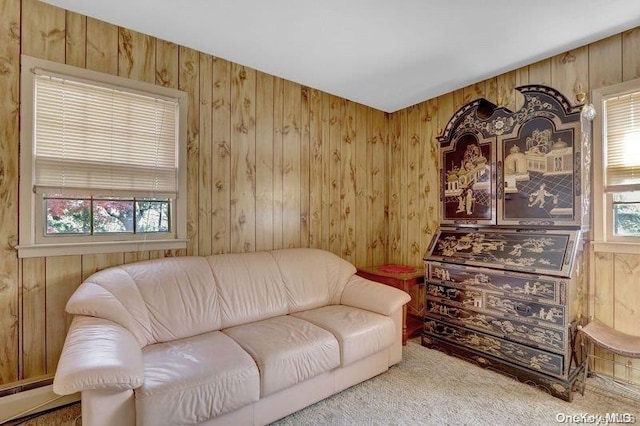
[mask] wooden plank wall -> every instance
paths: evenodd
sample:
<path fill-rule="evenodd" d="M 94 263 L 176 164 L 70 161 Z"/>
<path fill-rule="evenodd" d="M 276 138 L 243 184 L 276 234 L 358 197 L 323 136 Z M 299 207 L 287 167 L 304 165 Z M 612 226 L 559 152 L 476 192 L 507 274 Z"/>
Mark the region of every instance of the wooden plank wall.
<path fill-rule="evenodd" d="M 573 98 L 577 87 L 586 91 L 612 83 L 640 77 L 640 32 L 638 28 L 457 90 L 397 112 L 389 114 L 184 47 L 31 0 L 0 0 L 0 160 L 0 385 L 53 373 L 69 322 L 63 305 L 82 279 L 99 269 L 138 260 L 186 254 L 200 255 L 304 246 L 327 249 L 360 266 L 393 261 L 420 267 L 423 254 L 438 225 L 438 147 L 435 139 L 458 107 L 478 97 L 515 109 L 521 101 L 513 87 L 529 83 L 547 83 Z M 170 87 L 176 87 L 190 94 L 188 125 L 188 248 L 183 251 L 152 252 L 54 257 L 18 260 L 15 249 L 18 228 L 19 66 L 20 53 Z M 591 314 L 625 332 L 636 333 L 640 320 L 640 297 L 633 286 L 640 276 L 640 255 L 597 253 L 592 255 Z"/>
<path fill-rule="evenodd" d="M 0 156 L 0 385 L 54 373 L 70 318 L 63 312 L 67 299 L 83 279 L 99 269 L 134 261 L 167 256 L 263 250 L 286 247 L 315 247 L 328 249 L 360 266 L 386 262 L 386 117 L 385 113 L 209 55 L 32 0 L 0 0 Z M 190 94 L 188 125 L 188 248 L 184 250 L 18 259 L 16 253 L 18 222 L 19 73 L 20 53 L 106 73 L 180 89 Z"/>
<path fill-rule="evenodd" d="M 438 190 L 437 186 L 438 148 L 435 136 L 440 134 L 451 116 L 460 106 L 479 97 L 484 97 L 492 102 L 512 109 L 520 107 L 522 100 L 513 88 L 525 84 L 545 84 L 556 88 L 575 102 L 575 94 L 580 89 L 588 94 L 592 90 L 615 83 L 640 78 L 640 27 L 576 49 L 575 49 L 455 91 L 394 113 L 389 116 L 389 260 L 421 267 L 422 257 L 438 224 Z M 593 316 L 621 331 L 637 335 L 640 322 L 640 294 L 637 290 L 637 284 L 640 280 L 640 255 L 611 253 L 589 253 L 592 276 L 589 294 L 583 295 L 591 302 L 584 305 L 593 307 L 585 316 Z M 610 363 L 597 363 L 598 370 L 610 374 L 614 371 Z M 624 367 L 615 367 L 616 376 L 623 377 Z M 634 371 L 632 379 L 640 384 L 640 373 Z M 414 162 L 418 153 L 420 166 L 416 169 Z M 633 364 L 640 368 L 640 361 Z M 609 356 L 599 351 L 600 356 Z"/>

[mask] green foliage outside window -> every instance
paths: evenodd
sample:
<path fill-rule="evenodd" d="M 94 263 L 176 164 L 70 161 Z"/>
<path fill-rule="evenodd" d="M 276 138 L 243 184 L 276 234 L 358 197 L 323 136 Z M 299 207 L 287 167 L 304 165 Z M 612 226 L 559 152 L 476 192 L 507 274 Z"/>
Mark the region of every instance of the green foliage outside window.
<path fill-rule="evenodd" d="M 640 192 L 625 192 L 621 193 L 613 193 L 613 208 L 614 234 L 618 236 L 640 236 Z"/>

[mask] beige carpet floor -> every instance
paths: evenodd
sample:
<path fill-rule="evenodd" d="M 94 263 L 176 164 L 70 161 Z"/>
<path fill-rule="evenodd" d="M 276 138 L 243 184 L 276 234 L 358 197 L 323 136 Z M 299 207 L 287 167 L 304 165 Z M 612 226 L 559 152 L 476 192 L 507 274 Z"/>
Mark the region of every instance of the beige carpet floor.
<path fill-rule="evenodd" d="M 597 418 L 604 425 L 607 413 L 621 414 L 620 420 L 629 419 L 640 425 L 640 394 L 628 391 L 607 379 L 592 377 L 588 379 L 585 395 L 576 394 L 572 403 L 563 401 L 533 387 L 497 373 L 486 370 L 467 362 L 421 346 L 418 339 L 411 339 L 404 350 L 403 361 L 382 375 L 355 386 L 276 422 L 276 426 L 325 425 L 492 425 L 556 425 L 562 423 L 597 424 Z M 596 416 L 590 421 L 589 415 Z"/>
<path fill-rule="evenodd" d="M 331 425 L 452 425 L 497 426 L 577 424 L 606 424 L 607 415 L 618 415 L 619 421 L 640 424 L 640 394 L 628 391 L 607 379 L 592 377 L 588 379 L 585 395 L 576 394 L 573 402 L 569 403 L 553 397 L 542 391 L 499 374 L 475 366 L 467 362 L 421 346 L 418 339 L 412 339 L 404 349 L 403 361 L 385 373 L 275 422 L 273 426 Z M 78 403 L 43 415 L 11 423 L 11 425 L 32 426 L 50 425 L 63 426 L 79 426 L 81 421 Z"/>

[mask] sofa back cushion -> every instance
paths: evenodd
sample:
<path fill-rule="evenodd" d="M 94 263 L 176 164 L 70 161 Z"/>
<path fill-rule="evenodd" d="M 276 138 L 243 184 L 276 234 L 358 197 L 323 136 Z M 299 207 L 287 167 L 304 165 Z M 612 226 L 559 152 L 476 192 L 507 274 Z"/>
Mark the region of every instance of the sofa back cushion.
<path fill-rule="evenodd" d="M 132 332 L 142 347 L 152 343 L 165 342 L 195 335 L 221 328 L 221 316 L 213 274 L 207 260 L 201 257 L 177 257 L 138 262 L 111 268 L 95 273 L 84 282 L 72 296 L 67 304 L 67 312 L 104 318 L 120 324 Z"/>
<path fill-rule="evenodd" d="M 355 274 L 356 269 L 352 264 L 330 252 L 318 249 L 304 248 L 287 249 L 275 250 L 271 252 L 280 269 L 286 290 L 286 295 L 290 313 L 311 309 L 333 304 L 339 304 L 343 290 L 349 278 Z"/>
<path fill-rule="evenodd" d="M 272 255 L 268 252 L 255 252 L 253 253 L 225 254 L 214 255 L 207 258 L 210 264 L 217 283 L 221 314 L 222 328 L 225 328 L 286 314 L 288 312 L 286 292 L 280 271 Z"/>

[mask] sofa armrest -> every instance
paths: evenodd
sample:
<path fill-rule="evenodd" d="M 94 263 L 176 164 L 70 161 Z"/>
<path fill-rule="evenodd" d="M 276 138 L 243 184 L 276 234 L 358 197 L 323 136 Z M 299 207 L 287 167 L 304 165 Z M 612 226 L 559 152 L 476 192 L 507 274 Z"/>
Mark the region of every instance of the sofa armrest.
<path fill-rule="evenodd" d="M 389 316 L 411 300 L 410 295 L 399 289 L 367 279 L 354 274 L 348 281 L 343 291 L 341 298 L 341 304 L 364 309 Z"/>
<path fill-rule="evenodd" d="M 137 388 L 144 383 L 144 367 L 142 353 L 137 341 L 131 333 L 120 325 L 104 319 L 85 316 L 75 316 L 67 335 L 55 376 L 53 386 L 54 392 L 60 395 L 65 395 L 87 390 L 125 390 Z"/>

